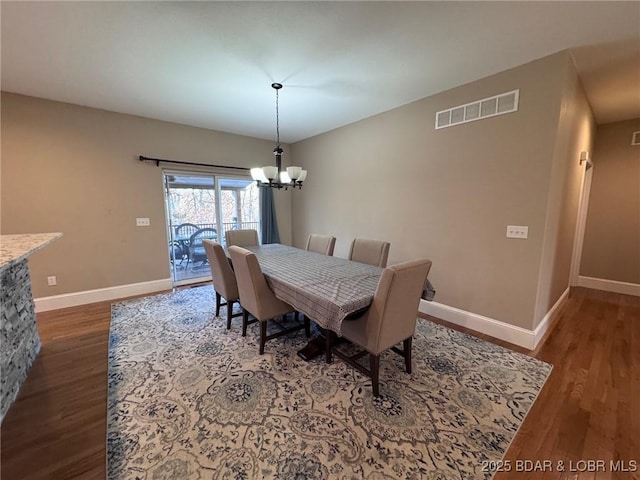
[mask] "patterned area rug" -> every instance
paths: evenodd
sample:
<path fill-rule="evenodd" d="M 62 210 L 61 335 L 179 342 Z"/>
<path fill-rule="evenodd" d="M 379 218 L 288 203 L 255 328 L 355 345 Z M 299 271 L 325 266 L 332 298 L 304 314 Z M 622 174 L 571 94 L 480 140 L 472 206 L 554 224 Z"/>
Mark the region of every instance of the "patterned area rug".
<path fill-rule="evenodd" d="M 227 332 L 224 307 L 219 318 L 214 315 L 214 291 L 208 286 L 113 304 L 109 356 L 108 417 L 108 479 L 373 479 L 491 479 L 488 462 L 501 459 L 551 370 L 550 365 L 419 318 L 414 343 L 414 374 L 407 375 L 400 355 L 385 353 L 381 360 L 381 397 L 373 399 L 369 380 L 337 358 L 328 366 L 322 357 L 305 363 L 295 353 L 307 343 L 303 331 L 267 342 L 264 356 L 258 355 L 259 324 L 251 325 L 244 339 L 239 318 Z"/>

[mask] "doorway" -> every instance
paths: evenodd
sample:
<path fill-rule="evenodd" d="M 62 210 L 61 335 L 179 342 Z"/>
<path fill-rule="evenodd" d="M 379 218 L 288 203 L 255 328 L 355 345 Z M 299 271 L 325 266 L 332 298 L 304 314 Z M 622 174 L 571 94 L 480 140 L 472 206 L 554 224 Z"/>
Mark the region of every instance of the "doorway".
<path fill-rule="evenodd" d="M 216 241 L 225 246 L 224 232 L 233 229 L 255 229 L 260 232 L 260 210 L 258 188 L 250 178 L 186 172 L 164 171 L 163 175 L 167 224 L 168 254 L 170 269 L 174 286 L 211 280 L 211 273 L 202 241 L 206 239 Z"/>
<path fill-rule="evenodd" d="M 579 274 L 583 248 L 585 230 L 588 207 L 592 178 L 592 165 L 588 159 L 585 163 L 578 209 L 574 243 L 570 273 L 570 286 L 577 286 L 579 283 Z"/>

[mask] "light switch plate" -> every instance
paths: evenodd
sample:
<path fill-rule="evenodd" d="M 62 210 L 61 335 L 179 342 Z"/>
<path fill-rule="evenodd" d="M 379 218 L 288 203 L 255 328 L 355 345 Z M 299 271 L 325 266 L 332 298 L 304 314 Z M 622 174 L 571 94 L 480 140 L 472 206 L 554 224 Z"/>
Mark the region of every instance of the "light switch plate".
<path fill-rule="evenodd" d="M 136 218 L 136 226 L 150 226 L 150 219 L 148 218 Z"/>
<path fill-rule="evenodd" d="M 528 239 L 528 226 L 516 226 L 508 225 L 507 229 L 506 238 Z"/>

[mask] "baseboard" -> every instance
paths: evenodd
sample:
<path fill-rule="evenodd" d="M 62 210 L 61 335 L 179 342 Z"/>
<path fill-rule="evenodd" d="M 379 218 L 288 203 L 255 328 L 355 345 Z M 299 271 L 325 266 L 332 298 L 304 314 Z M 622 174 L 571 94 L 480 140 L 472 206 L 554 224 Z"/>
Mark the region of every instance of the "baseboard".
<path fill-rule="evenodd" d="M 419 312 L 433 316 L 452 323 L 522 347 L 533 351 L 548 329 L 557 314 L 559 309 L 567 298 L 569 293 L 568 287 L 558 300 L 541 321 L 535 330 L 530 330 L 477 314 L 436 302 L 421 300 L 419 308 Z"/>
<path fill-rule="evenodd" d="M 59 295 L 38 298 L 34 299 L 35 307 L 35 312 L 41 312 L 82 305 L 103 301 L 113 300 L 132 296 L 148 294 L 172 289 L 172 282 L 170 278 L 158 280 L 118 286 Z"/>
<path fill-rule="evenodd" d="M 419 308 L 419 312 L 433 316 L 452 323 L 493 337 L 525 348 L 531 350 L 535 349 L 535 332 L 524 328 L 508 324 L 494 319 L 436 302 L 431 301 L 421 300 Z"/>
<path fill-rule="evenodd" d="M 616 293 L 636 296 L 640 296 L 640 284 L 630 283 L 605 279 L 596 278 L 584 276 L 578 276 L 578 286 Z"/>
<path fill-rule="evenodd" d="M 564 303 L 568 297 L 570 290 L 569 286 L 561 295 L 556 302 L 543 318 L 535 329 L 533 333 L 534 333 L 534 348 L 538 345 L 551 325 L 558 313 L 560 308 Z"/>

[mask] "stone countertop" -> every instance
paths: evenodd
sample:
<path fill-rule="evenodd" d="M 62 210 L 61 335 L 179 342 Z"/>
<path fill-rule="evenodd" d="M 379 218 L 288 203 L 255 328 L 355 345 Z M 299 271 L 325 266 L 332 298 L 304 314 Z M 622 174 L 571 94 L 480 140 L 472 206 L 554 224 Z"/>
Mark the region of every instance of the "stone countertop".
<path fill-rule="evenodd" d="M 20 261 L 36 251 L 44 247 L 53 241 L 61 237 L 63 233 L 39 233 L 35 234 L 22 234 L 0 235 L 0 269 L 3 269 L 15 263 Z"/>

